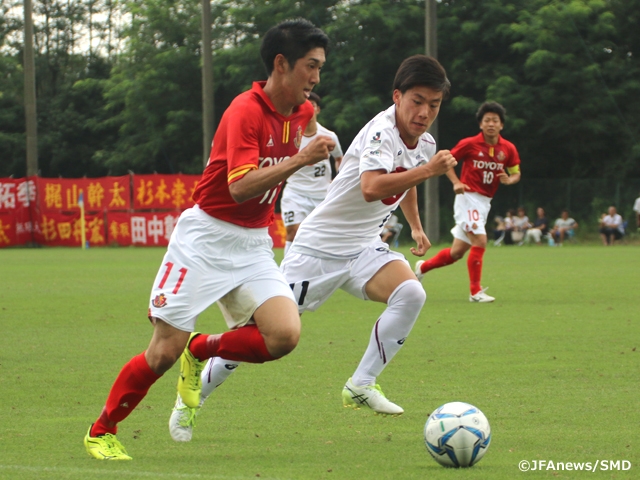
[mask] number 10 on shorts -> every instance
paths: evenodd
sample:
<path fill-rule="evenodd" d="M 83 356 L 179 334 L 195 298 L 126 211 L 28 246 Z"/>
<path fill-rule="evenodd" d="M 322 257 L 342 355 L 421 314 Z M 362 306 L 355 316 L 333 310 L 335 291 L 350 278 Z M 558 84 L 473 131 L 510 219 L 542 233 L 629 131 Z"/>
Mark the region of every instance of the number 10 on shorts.
<path fill-rule="evenodd" d="M 468 220 L 471 221 L 475 222 L 479 221 L 480 216 L 478 210 L 474 209 L 473 210 L 469 210 L 467 211 L 468 215 Z"/>

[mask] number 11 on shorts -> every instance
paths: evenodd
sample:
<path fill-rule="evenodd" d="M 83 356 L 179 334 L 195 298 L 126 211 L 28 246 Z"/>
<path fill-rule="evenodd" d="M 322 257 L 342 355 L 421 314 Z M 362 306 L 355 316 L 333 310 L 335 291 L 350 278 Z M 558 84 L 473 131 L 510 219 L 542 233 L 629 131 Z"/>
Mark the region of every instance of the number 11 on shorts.
<path fill-rule="evenodd" d="M 178 271 L 180 272 L 180 276 L 173 289 L 172 294 L 177 294 L 182 284 L 187 273 L 187 268 L 180 268 Z M 160 289 L 164 288 L 165 283 L 166 283 L 174 265 L 172 262 L 168 262 L 165 264 L 166 270 L 158 287 Z"/>

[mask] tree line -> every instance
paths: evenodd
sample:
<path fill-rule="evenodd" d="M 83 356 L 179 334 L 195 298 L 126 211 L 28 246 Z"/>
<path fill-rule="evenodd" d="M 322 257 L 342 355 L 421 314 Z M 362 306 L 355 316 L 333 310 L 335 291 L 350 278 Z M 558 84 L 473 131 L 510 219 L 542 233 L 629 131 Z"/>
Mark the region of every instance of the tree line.
<path fill-rule="evenodd" d="M 452 148 L 460 138 L 478 133 L 474 113 L 483 100 L 495 100 L 507 107 L 507 124 L 502 134 L 518 146 L 526 176 L 537 178 L 598 178 L 623 179 L 640 175 L 640 0 L 444 0 L 438 3 L 438 56 L 453 85 L 439 116 L 439 148 Z M 119 175 L 131 171 L 138 173 L 198 173 L 202 171 L 201 52 L 200 3 L 189 0 L 34 0 L 39 162 L 42 177 L 69 177 Z M 266 75 L 259 58 L 260 39 L 269 27 L 286 18 L 303 16 L 325 30 L 333 42 L 316 91 L 324 98 L 320 122 L 337 133 L 345 149 L 359 130 L 371 117 L 391 104 L 391 85 L 396 69 L 405 57 L 425 51 L 425 1 L 412 0 L 278 0 L 217 0 L 212 3 L 212 27 L 215 117 L 217 121 L 235 96 Z M 0 10 L 0 176 L 21 177 L 26 171 L 26 142 L 24 105 L 22 2 L 4 2 Z"/>

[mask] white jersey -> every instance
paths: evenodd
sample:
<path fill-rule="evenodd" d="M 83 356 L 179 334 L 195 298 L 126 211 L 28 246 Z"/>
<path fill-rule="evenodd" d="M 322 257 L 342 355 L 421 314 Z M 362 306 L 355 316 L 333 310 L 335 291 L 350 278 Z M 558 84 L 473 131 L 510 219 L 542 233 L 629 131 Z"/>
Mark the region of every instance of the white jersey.
<path fill-rule="evenodd" d="M 378 239 L 385 223 L 404 197 L 406 192 L 386 199 L 370 202 L 365 202 L 361 188 L 360 177 L 364 171 L 383 170 L 389 173 L 410 170 L 429 161 L 435 153 L 436 147 L 433 137 L 426 132 L 419 138 L 418 145 L 413 149 L 408 149 L 403 142 L 396 127 L 395 116 L 395 104 L 385 111 L 381 112 L 360 131 L 348 149 L 342 161 L 340 172 L 331 184 L 325 199 L 301 224 L 290 251 L 322 258 L 349 258 L 357 256 L 370 244 Z"/>
<path fill-rule="evenodd" d="M 638 214 L 640 214 L 640 197 L 639 197 L 635 200 L 633 210 Z"/>
<path fill-rule="evenodd" d="M 326 196 L 327 190 L 331 182 L 331 166 L 329 158 L 313 164 L 303 167 L 288 178 L 283 195 L 288 191 L 313 199 L 322 200 Z M 301 143 L 300 150 L 304 149 L 312 140 L 318 136 L 328 136 L 332 138 L 336 146 L 329 154 L 335 158 L 343 157 L 343 155 L 337 135 L 333 132 L 327 129 L 318 123 L 316 133 L 311 136 L 303 135 Z"/>

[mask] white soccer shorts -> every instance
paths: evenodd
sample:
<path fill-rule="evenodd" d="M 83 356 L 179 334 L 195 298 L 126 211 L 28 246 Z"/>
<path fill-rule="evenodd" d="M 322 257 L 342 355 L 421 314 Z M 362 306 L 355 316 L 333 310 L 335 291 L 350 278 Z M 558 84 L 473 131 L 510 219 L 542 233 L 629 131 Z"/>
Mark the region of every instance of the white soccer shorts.
<path fill-rule="evenodd" d="M 272 247 L 272 241 L 266 228 L 253 229 L 245 228 L 214 218 L 204 212 L 197 205 L 182 213 L 174 230 L 166 253 L 154 282 L 150 297 L 149 315 L 162 320 L 180 330 L 191 332 L 195 330 L 197 316 L 219 299 L 221 308 L 229 327 L 234 328 L 250 322 L 254 311 L 267 300 L 276 296 L 283 296 L 295 301 L 290 288 L 275 262 Z"/>
<path fill-rule="evenodd" d="M 323 201 L 320 199 L 316 199 L 298 194 L 289 190 L 285 187 L 281 201 L 281 214 L 285 227 L 299 224 Z"/>
<path fill-rule="evenodd" d="M 466 233 L 470 232 L 476 235 L 486 235 L 486 231 L 485 227 L 490 209 L 491 198 L 485 196 L 474 192 L 464 192 L 466 193 L 456 195 L 454 205 L 454 219 L 456 224 L 451 230 L 453 237 L 470 244 L 471 242 Z"/>
<path fill-rule="evenodd" d="M 364 289 L 367 283 L 383 266 L 392 261 L 402 261 L 410 268 L 409 263 L 402 254 L 389 250 L 388 245 L 380 241 L 376 241 L 365 249 L 359 256 L 349 259 L 334 259 L 320 258 L 290 251 L 281 264 L 281 269 L 287 281 L 291 287 L 300 313 L 317 309 L 339 288 L 358 298 L 368 300 Z"/>

